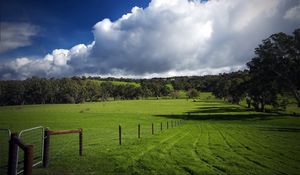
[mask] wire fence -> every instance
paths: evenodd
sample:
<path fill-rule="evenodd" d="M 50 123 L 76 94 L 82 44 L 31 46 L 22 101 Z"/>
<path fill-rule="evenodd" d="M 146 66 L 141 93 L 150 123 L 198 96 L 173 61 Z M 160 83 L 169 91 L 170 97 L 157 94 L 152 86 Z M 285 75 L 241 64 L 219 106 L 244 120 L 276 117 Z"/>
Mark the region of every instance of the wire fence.
<path fill-rule="evenodd" d="M 155 135 L 162 133 L 167 130 L 170 129 L 175 128 L 181 125 L 182 124 L 182 120 L 167 120 L 169 121 L 164 121 L 152 123 L 134 124 L 124 124 L 120 124 L 118 128 L 118 138 L 114 138 L 114 140 L 118 140 L 119 144 L 120 145 L 125 144 L 129 144 L 136 143 L 136 142 L 140 143 L 141 140 L 148 139 L 152 138 L 154 134 Z"/>
<path fill-rule="evenodd" d="M 85 135 L 88 137 L 87 146 L 92 146 L 105 143 L 110 144 L 106 146 L 116 145 L 115 140 L 120 140 L 119 145 L 121 145 L 121 139 L 125 145 L 136 144 L 142 144 L 141 140 L 147 140 L 153 137 L 153 135 L 158 135 L 169 129 L 182 125 L 182 120 L 169 120 L 152 123 L 150 122 L 144 123 L 146 122 L 137 123 L 133 122 L 120 125 L 118 134 L 113 134 L 116 133 L 111 131 L 104 133 L 89 132 L 93 134 Z M 76 130 L 63 130 L 59 131 L 49 131 L 53 136 L 51 136 L 51 147 L 49 147 L 49 154 L 44 154 L 49 156 L 44 156 L 50 158 L 50 162 L 53 162 L 53 166 L 64 164 L 68 167 L 70 157 L 78 156 L 78 138 L 78 134 L 65 134 L 67 133 L 74 133 Z M 21 131 L 17 137 L 24 144 L 33 146 L 33 167 L 43 163 L 44 153 L 44 142 L 46 137 L 44 135 L 48 130 L 45 131 L 44 127 L 41 126 L 32 128 Z M 11 132 L 7 129 L 0 129 L 0 175 L 7 174 L 8 168 L 9 145 L 9 141 L 11 137 Z M 16 165 L 17 173 L 18 175 L 24 171 L 24 152 L 18 148 L 17 153 L 17 161 L 12 165 Z M 80 148 L 82 151 L 82 140 L 79 142 Z M 71 167 L 72 171 L 76 172 L 76 167 Z M 54 135 L 63 134 L 63 136 L 55 136 Z M 111 139 L 107 142 L 103 139 Z M 80 133 L 82 138 L 82 129 Z M 119 131 L 122 127 L 122 132 Z M 79 151 L 81 156 L 83 154 Z M 112 138 L 113 142 L 110 142 Z"/>
<path fill-rule="evenodd" d="M 8 168 L 8 160 L 9 144 L 10 137 L 11 133 L 9 129 L 0 129 L 0 175 L 2 175 L 7 174 Z"/>

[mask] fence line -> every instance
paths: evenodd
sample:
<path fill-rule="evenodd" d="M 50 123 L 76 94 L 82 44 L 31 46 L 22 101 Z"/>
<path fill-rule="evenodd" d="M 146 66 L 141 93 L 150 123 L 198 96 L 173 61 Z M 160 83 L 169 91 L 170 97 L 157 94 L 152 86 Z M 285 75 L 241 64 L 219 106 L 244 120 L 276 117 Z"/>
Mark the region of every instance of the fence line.
<path fill-rule="evenodd" d="M 82 156 L 83 150 L 83 129 L 71 130 L 63 130 L 55 131 L 44 128 L 40 126 L 21 131 L 18 136 L 16 133 L 11 134 L 9 130 L 8 131 L 10 136 L 9 145 L 8 168 L 8 175 L 16 175 L 21 172 L 26 175 L 31 175 L 32 171 L 32 167 L 41 163 L 42 163 L 44 168 L 49 166 L 49 159 L 50 137 L 53 135 L 75 134 L 79 134 L 79 155 Z M 34 131 L 40 129 L 41 129 L 42 133 L 41 142 L 41 155 L 42 161 L 34 162 L 34 157 L 38 155 L 34 151 L 34 145 L 40 142 L 31 142 L 35 144 L 27 144 L 20 138 L 27 136 L 26 134 Z M 24 165 L 24 169 L 18 173 L 18 151 L 19 147 L 24 153 L 23 159 Z M 166 129 L 169 129 L 169 122 L 171 122 L 171 128 L 179 126 L 184 122 L 181 120 L 174 120 L 176 121 L 170 120 L 172 121 L 166 121 Z M 122 128 L 119 124 L 119 145 L 122 145 Z M 155 135 L 155 128 L 154 123 L 151 123 L 151 135 Z M 138 124 L 138 139 L 142 138 L 141 137 L 141 124 Z M 160 122 L 160 129 L 162 134 L 163 128 L 163 122 Z M 28 135 L 31 136 L 33 135 Z"/>
<path fill-rule="evenodd" d="M 176 121 L 170 120 L 172 121 L 167 121 L 166 124 L 166 129 L 169 129 L 169 122 L 171 122 L 171 127 L 174 128 L 181 125 L 182 124 L 182 120 L 174 120 Z M 123 139 L 122 133 L 122 129 L 121 125 L 119 125 L 118 130 L 118 137 L 119 145 L 122 145 L 122 137 Z M 137 126 L 137 137 L 139 141 L 141 138 L 141 125 L 140 122 Z M 154 123 L 151 123 L 151 135 L 154 135 L 155 133 L 155 128 Z M 162 133 L 163 129 L 163 122 L 160 122 L 160 130 Z"/>

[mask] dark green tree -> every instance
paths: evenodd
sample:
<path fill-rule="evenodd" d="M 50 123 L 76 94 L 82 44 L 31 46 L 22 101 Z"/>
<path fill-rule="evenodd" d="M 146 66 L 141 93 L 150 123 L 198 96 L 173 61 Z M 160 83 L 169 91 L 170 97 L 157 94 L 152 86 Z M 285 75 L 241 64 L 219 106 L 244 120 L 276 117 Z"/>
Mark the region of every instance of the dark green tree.
<path fill-rule="evenodd" d="M 256 56 L 251 61 L 247 63 L 250 73 L 251 80 L 252 84 L 250 88 L 251 95 L 255 94 L 254 99 L 260 99 L 260 101 L 269 101 L 272 103 L 276 103 L 276 95 L 284 91 L 288 91 L 294 96 L 297 101 L 299 108 L 300 106 L 300 40 L 300 28 L 294 31 L 293 36 L 288 35 L 284 33 L 279 33 L 271 35 L 271 36 L 263 41 L 255 51 Z M 268 98 L 265 100 L 266 96 Z"/>

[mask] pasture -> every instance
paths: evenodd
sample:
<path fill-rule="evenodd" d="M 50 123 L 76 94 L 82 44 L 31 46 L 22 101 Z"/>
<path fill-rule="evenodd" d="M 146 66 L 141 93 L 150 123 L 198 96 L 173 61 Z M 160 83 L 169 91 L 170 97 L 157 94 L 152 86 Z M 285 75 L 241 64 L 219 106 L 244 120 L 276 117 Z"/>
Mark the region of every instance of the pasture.
<path fill-rule="evenodd" d="M 28 128 L 41 125 L 54 130 L 84 128 L 84 149 L 82 158 L 78 154 L 78 135 L 71 135 L 53 136 L 51 140 L 49 168 L 45 169 L 39 167 L 34 169 L 33 174 L 46 174 L 51 175 L 64 174 L 68 175 L 97 174 L 267 174 L 300 174 L 300 118 L 281 114 L 267 114 L 250 111 L 241 106 L 229 104 L 219 100 L 204 98 L 195 102 L 183 99 L 175 100 L 166 99 L 162 100 L 138 100 L 75 104 L 33 105 L 0 107 L 0 128 L 9 128 L 15 132 Z M 118 125 L 122 126 L 123 137 L 122 145 L 118 145 Z M 171 122 L 179 121 L 183 120 L 182 125 L 171 128 Z M 141 124 L 141 139 L 137 138 L 137 124 Z M 151 134 L 151 126 L 154 122 L 154 135 Z M 163 122 L 163 131 L 159 129 Z M 169 129 L 165 128 L 168 121 Z"/>

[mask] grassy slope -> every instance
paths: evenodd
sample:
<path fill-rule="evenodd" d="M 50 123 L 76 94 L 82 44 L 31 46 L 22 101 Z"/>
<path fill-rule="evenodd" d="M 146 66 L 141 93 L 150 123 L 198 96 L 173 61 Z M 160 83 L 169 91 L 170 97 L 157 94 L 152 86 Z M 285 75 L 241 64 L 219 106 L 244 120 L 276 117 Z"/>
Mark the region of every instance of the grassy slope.
<path fill-rule="evenodd" d="M 10 128 L 15 131 L 39 125 L 47 126 L 53 129 L 65 129 L 84 128 L 84 157 L 78 157 L 78 135 L 52 136 L 51 141 L 51 152 L 50 167 L 46 169 L 38 168 L 34 169 L 34 174 L 118 174 L 122 173 L 129 174 L 297 174 L 300 170 L 300 146 L 299 142 L 300 136 L 300 118 L 296 118 L 282 115 L 267 115 L 249 111 L 239 106 L 224 103 L 220 101 L 207 100 L 195 102 L 184 100 L 138 100 L 134 101 L 123 101 L 66 105 L 38 105 L 7 107 L 0 107 L 0 128 Z M 166 130 L 166 122 L 175 121 L 181 118 L 187 119 L 183 125 Z M 123 128 L 124 138 L 122 147 L 118 145 L 117 128 L 120 123 Z M 142 139 L 137 141 L 137 123 L 141 123 Z M 151 122 L 155 122 L 155 136 L 151 135 Z M 160 133 L 160 121 L 164 124 L 164 130 Z M 190 115 L 185 114 L 190 111 Z"/>
<path fill-rule="evenodd" d="M 101 84 L 101 83 L 106 82 L 110 82 L 114 85 L 132 85 L 136 87 L 140 87 L 140 84 L 138 83 L 132 82 L 118 81 L 108 81 L 96 80 L 92 80 L 93 82 L 97 82 Z M 89 79 L 88 81 L 90 81 Z"/>

